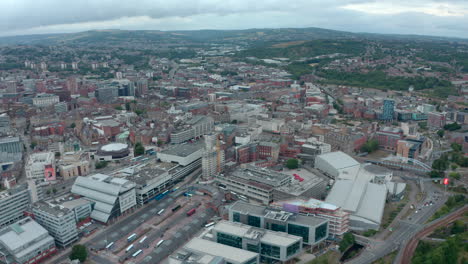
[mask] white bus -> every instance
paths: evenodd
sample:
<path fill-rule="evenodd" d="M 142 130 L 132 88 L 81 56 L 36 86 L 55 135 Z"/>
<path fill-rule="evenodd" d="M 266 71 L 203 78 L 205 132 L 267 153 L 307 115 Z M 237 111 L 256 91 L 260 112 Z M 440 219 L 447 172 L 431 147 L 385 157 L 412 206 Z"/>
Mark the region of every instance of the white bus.
<path fill-rule="evenodd" d="M 126 252 L 128 252 L 134 247 L 133 244 L 131 245 L 126 248 Z"/>
<path fill-rule="evenodd" d="M 106 249 L 109 249 L 113 246 L 114 242 L 109 243 L 106 247 Z"/>
<path fill-rule="evenodd" d="M 246 196 L 242 195 L 238 195 L 239 199 L 243 201 L 248 202 L 248 198 Z"/>
<path fill-rule="evenodd" d="M 160 240 L 157 244 L 156 247 L 159 247 L 162 243 L 163 245 L 164 240 Z"/>
<path fill-rule="evenodd" d="M 136 257 L 144 251 L 141 249 L 137 251 L 131 256 L 135 258 Z"/>
<path fill-rule="evenodd" d="M 134 233 L 128 237 L 127 240 L 129 242 L 134 241 L 132 240 L 136 239 L 137 234 L 135 233 Z"/>
<path fill-rule="evenodd" d="M 166 209 L 162 209 L 156 214 L 161 215 L 162 215 L 165 210 Z"/>
<path fill-rule="evenodd" d="M 211 222 L 207 224 L 206 223 L 205 228 L 207 228 L 214 225 L 215 223 L 216 222 Z"/>
<path fill-rule="evenodd" d="M 144 236 L 139 242 L 141 245 L 147 238 L 147 236 Z"/>

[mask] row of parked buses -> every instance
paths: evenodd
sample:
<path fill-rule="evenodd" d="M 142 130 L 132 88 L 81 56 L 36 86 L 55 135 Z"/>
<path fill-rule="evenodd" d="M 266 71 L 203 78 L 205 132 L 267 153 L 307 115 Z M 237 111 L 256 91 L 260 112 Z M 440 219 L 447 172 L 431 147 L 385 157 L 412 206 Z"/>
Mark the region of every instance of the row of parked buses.
<path fill-rule="evenodd" d="M 134 253 L 133 252 L 132 257 L 136 257 L 144 251 L 141 248 Z M 134 248 L 134 244 L 132 244 L 126 248 L 125 252 L 127 253 L 133 249 Z M 164 243 L 164 240 L 160 240 L 156 245 L 155 248 L 159 247 L 160 246 Z M 106 247 L 106 249 L 110 249 L 114 244 L 114 242 L 110 242 Z M 147 238 L 147 236 L 144 236 L 139 242 L 141 245 Z M 135 234 L 132 234 L 129 238 L 133 236 Z"/>
<path fill-rule="evenodd" d="M 157 196 L 156 195 L 156 200 L 160 200 L 161 199 L 170 193 L 173 192 L 177 191 L 180 187 L 175 187 L 175 188 L 171 190 L 167 190 Z M 128 243 L 133 242 L 137 237 L 137 235 L 138 234 L 134 233 L 127 237 L 127 241 Z M 130 252 L 134 247 L 134 244 L 130 244 L 125 250 L 126 253 Z M 171 209 L 173 213 L 174 212 L 178 210 L 183 206 L 179 204 L 174 207 Z M 132 257 L 136 257 L 144 251 L 140 249 L 134 253 L 133 252 Z M 111 249 L 115 242 L 111 242 L 104 248 L 108 250 Z M 149 237 L 145 236 L 139 240 L 139 244 L 143 244 L 145 241 Z M 191 210 L 186 214 L 189 216 L 195 213 L 196 209 L 195 208 Z M 160 240 L 156 245 L 156 248 L 160 246 L 164 243 L 164 240 Z M 165 209 L 162 209 L 157 212 L 157 215 L 162 215 L 165 211 Z M 140 161 L 144 159 L 138 159 L 136 160 L 131 160 L 134 161 Z"/>

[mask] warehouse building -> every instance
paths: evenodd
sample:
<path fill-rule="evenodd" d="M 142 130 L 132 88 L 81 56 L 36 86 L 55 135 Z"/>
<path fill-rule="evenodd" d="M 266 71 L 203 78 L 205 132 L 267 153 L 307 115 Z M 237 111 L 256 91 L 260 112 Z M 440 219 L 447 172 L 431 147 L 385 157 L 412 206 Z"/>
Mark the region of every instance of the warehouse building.
<path fill-rule="evenodd" d="M 316 157 L 315 162 L 315 168 L 321 171 L 328 176 L 334 179 L 338 177 L 342 172 L 348 169 L 355 167 L 359 167 L 360 163 L 345 153 L 340 151 L 331 152 L 320 155 Z"/>

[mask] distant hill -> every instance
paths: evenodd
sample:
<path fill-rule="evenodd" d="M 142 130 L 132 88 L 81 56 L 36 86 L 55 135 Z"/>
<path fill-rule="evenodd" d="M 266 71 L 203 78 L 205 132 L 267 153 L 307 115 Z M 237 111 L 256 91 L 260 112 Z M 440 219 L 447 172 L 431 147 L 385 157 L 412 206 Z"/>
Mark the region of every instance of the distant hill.
<path fill-rule="evenodd" d="M 397 39 L 435 41 L 453 41 L 468 42 L 466 39 L 460 39 L 428 36 L 406 35 L 393 35 L 362 33 L 355 33 L 333 30 L 318 28 L 282 28 L 278 29 L 258 29 L 236 30 L 204 30 L 182 31 L 136 30 L 97 30 L 74 33 L 16 36 L 0 37 L 0 45 L 24 44 L 27 45 L 58 45 L 62 44 L 75 45 L 105 45 L 118 46 L 134 44 L 192 44 L 194 45 L 216 43 L 241 43 L 253 45 L 262 45 L 265 43 L 275 43 L 312 40 L 321 39 Z"/>

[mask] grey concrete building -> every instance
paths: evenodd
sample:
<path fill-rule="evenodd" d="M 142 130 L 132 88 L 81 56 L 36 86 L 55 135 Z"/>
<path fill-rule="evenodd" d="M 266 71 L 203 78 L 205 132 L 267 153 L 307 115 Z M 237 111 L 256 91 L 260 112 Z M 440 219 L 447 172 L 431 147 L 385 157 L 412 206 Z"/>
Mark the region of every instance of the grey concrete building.
<path fill-rule="evenodd" d="M 69 209 L 59 205 L 54 205 L 43 201 L 39 201 L 33 205 L 33 213 L 37 222 L 46 229 L 55 240 L 57 246 L 63 248 L 69 246 L 74 242 L 78 240 L 78 233 L 76 225 L 75 215 L 73 211 Z"/>
<path fill-rule="evenodd" d="M 11 189 L 0 192 L 0 227 L 5 227 L 3 226 L 9 225 L 22 218 L 24 218 L 24 212 L 29 208 L 30 202 L 30 193 L 28 189 L 27 184 L 23 184 Z"/>

